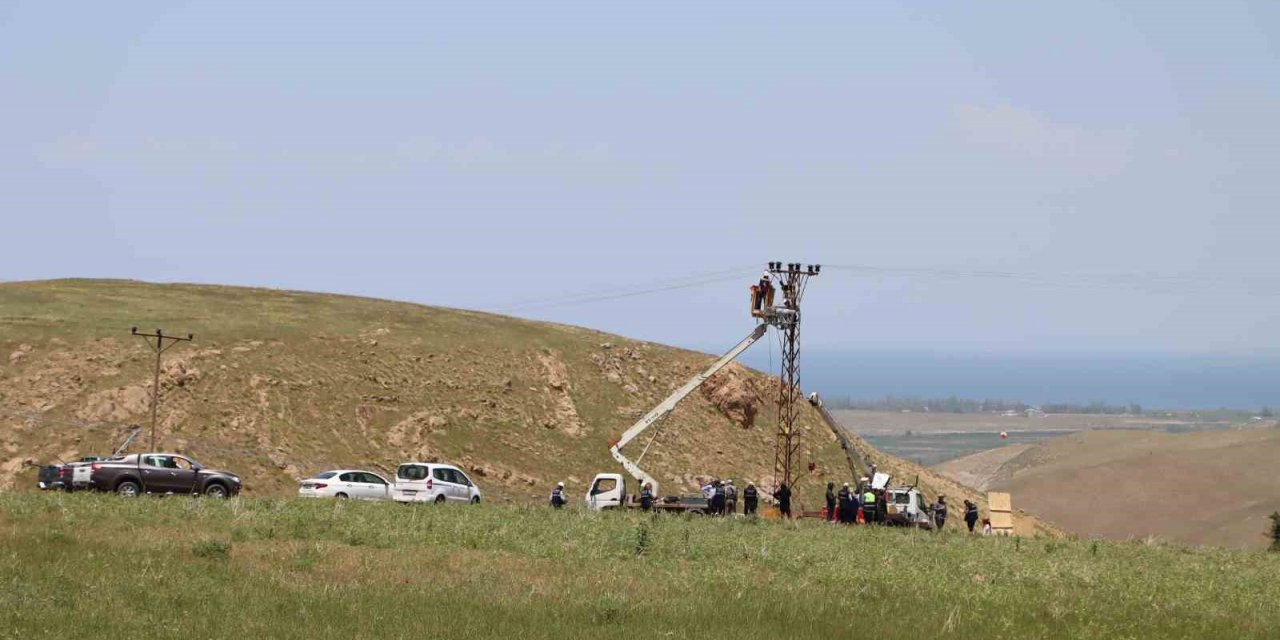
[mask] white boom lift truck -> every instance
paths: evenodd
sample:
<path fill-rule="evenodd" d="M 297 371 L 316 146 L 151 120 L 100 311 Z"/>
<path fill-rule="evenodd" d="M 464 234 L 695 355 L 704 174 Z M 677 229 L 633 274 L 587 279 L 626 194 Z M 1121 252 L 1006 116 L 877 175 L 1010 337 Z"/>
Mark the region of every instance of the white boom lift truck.
<path fill-rule="evenodd" d="M 720 370 L 729 364 L 765 334 L 769 325 L 762 322 L 745 338 L 706 369 L 689 380 L 627 430 L 610 448 L 610 453 L 637 482 L 635 495 L 629 492 L 624 475 L 617 473 L 600 473 L 595 476 L 585 499 L 587 508 L 594 510 L 613 508 L 638 508 L 640 504 L 638 494 L 645 484 L 649 484 L 654 497 L 652 509 L 677 512 L 705 513 L 709 506 L 702 494 L 682 496 L 661 497 L 658 491 L 659 483 L 639 466 L 640 461 L 653 443 L 653 437 L 635 461 L 630 460 L 621 452 L 625 446 L 672 411 L 680 401 Z"/>

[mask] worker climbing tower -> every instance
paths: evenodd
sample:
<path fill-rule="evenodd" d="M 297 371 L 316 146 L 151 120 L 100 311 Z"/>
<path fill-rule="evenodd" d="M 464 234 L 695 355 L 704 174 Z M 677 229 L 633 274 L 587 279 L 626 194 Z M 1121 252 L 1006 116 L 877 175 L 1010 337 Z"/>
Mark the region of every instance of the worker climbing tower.
<path fill-rule="evenodd" d="M 777 410 L 777 430 L 775 448 L 774 474 L 775 487 L 784 484 L 792 488 L 799 473 L 797 468 L 800 437 L 796 424 L 802 395 L 800 384 L 800 339 L 801 301 L 809 279 L 821 272 L 821 266 L 792 263 L 770 262 L 759 284 L 753 287 L 752 314 L 778 330 L 781 342 L 780 385 Z M 775 301 L 775 287 L 781 299 Z"/>

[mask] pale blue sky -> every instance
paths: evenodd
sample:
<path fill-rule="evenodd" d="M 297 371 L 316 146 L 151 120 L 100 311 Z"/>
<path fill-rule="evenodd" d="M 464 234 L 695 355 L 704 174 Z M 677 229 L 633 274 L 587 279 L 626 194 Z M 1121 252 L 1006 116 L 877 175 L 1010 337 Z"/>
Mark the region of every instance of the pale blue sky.
<path fill-rule="evenodd" d="M 1275 348 L 1280 329 L 1280 284 L 1275 284 L 1280 200 L 1280 3 L 643 2 L 0 2 L 0 203 L 4 234 L 0 278 L 112 277 L 257 285 L 360 294 L 451 306 L 501 310 L 532 298 L 653 284 L 775 260 L 898 268 L 1039 274 L 1038 280 L 830 270 L 809 289 L 805 336 L 810 347 L 1020 351 L 1243 351 Z M 585 325 L 658 341 L 707 348 L 726 347 L 751 328 L 745 310 L 745 278 L 653 295 L 525 311 L 525 315 Z M 1077 273 L 1178 275 L 1174 285 L 1069 276 Z"/>

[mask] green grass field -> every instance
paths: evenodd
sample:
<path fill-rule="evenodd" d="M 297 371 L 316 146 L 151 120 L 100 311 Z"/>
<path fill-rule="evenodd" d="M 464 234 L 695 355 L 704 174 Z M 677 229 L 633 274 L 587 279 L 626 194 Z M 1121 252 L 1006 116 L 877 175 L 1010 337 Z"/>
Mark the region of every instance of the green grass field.
<path fill-rule="evenodd" d="M 999 539 L 901 530 L 833 527 L 822 523 L 708 519 L 524 507 L 414 507 L 284 499 L 239 499 L 223 502 L 182 498 L 132 500 L 89 494 L 2 494 L 0 503 L 0 638 L 100 637 L 237 638 L 804 638 L 1030 638 L 1275 637 L 1280 621 L 1280 554 L 1047 539 Z"/>

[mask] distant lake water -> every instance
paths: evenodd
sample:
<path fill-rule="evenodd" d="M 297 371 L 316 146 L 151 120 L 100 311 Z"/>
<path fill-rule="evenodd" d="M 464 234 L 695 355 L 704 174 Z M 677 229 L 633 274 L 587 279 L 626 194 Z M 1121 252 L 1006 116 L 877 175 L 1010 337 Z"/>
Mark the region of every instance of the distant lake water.
<path fill-rule="evenodd" d="M 829 399 L 877 400 L 889 395 L 902 397 L 1019 400 L 1034 404 L 1053 402 L 1088 403 L 1095 400 L 1118 405 L 1138 404 L 1148 409 L 1204 409 L 1225 408 L 1257 411 L 1262 406 L 1280 407 L 1280 356 L 1237 356 L 1085 354 L 1035 355 L 988 354 L 953 354 L 929 352 L 845 352 L 814 347 L 802 352 L 802 377 L 804 392 L 817 391 Z M 770 369 L 769 352 L 764 349 L 748 352 L 743 361 L 762 370 Z"/>
<path fill-rule="evenodd" d="M 972 453 L 1015 444 L 1032 444 L 1052 438 L 1070 434 L 1074 430 L 1039 430 L 1035 431 L 1008 431 L 1008 439 L 1002 440 L 998 432 L 932 433 L 917 433 L 898 435 L 864 435 L 864 439 L 876 449 L 926 466 L 930 466 Z"/>

